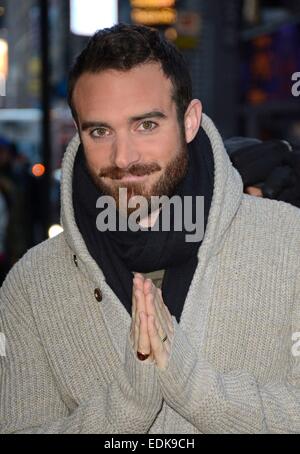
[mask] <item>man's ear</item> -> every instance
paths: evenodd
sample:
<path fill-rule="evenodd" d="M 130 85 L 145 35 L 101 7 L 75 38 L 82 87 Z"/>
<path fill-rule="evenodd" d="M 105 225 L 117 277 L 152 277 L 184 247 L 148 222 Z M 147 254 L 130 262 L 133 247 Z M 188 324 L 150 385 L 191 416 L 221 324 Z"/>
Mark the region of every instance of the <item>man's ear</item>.
<path fill-rule="evenodd" d="M 199 99 L 193 99 L 190 103 L 186 111 L 184 121 L 185 132 L 186 142 L 189 143 L 194 139 L 200 127 L 202 115 L 202 105 Z"/>

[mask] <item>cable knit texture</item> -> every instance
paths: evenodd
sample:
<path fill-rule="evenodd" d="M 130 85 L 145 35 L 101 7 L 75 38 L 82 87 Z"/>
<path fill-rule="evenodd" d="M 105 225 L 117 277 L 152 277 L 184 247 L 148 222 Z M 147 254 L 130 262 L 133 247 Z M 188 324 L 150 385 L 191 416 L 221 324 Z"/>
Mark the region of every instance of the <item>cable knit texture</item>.
<path fill-rule="evenodd" d="M 155 365 L 138 361 L 130 345 L 129 333 L 131 318 L 105 280 L 102 272 L 89 254 L 75 222 L 72 201 L 72 179 L 73 165 L 79 142 L 78 135 L 72 140 L 64 157 L 62 173 L 62 203 L 61 220 L 65 232 L 29 250 L 10 272 L 0 291 L 0 332 L 6 336 L 6 356 L 0 357 L 0 433 L 148 433 L 152 434 L 241 433 L 300 433 L 300 361 L 292 334 L 300 331 L 300 281 L 299 277 L 300 245 L 300 211 L 287 204 L 244 195 L 241 178 L 230 162 L 217 129 L 207 116 L 203 115 L 201 126 L 209 137 L 213 150 L 215 166 L 214 193 L 205 236 L 198 253 L 198 265 L 188 292 L 180 322 L 173 317 L 175 333 L 169 362 L 166 370 L 158 370 Z"/>

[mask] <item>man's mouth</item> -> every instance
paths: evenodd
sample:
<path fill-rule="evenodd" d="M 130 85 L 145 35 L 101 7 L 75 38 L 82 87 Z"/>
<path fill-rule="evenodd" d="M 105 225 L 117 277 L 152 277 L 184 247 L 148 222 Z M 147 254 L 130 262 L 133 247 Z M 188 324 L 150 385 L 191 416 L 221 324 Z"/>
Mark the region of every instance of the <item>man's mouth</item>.
<path fill-rule="evenodd" d="M 132 183 L 135 182 L 140 182 L 144 180 L 148 175 L 146 175 L 148 174 L 139 176 L 133 175 L 126 175 L 119 179 L 115 181 L 128 182 Z"/>

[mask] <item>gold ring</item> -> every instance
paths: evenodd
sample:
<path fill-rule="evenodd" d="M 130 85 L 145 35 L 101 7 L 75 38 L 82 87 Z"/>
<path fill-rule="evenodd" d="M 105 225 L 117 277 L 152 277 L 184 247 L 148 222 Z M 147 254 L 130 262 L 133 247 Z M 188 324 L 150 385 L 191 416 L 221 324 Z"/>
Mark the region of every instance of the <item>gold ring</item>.
<path fill-rule="evenodd" d="M 163 344 L 168 338 L 168 337 L 166 334 L 165 337 L 161 340 Z"/>

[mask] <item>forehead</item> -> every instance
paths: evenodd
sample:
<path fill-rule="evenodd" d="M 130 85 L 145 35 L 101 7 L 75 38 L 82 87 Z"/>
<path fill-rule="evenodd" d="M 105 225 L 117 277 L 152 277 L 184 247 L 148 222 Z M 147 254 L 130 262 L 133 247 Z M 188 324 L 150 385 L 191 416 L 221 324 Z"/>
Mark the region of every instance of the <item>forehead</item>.
<path fill-rule="evenodd" d="M 165 76 L 161 68 L 158 64 L 144 64 L 127 71 L 106 70 L 96 74 L 90 73 L 84 73 L 78 80 L 75 86 L 73 96 L 73 100 L 75 108 L 79 117 L 83 118 L 90 117 L 104 117 L 116 115 L 125 117 L 153 110 L 153 108 L 167 112 L 174 109 L 174 103 L 172 99 L 172 93 L 173 87 L 170 79 Z"/>

